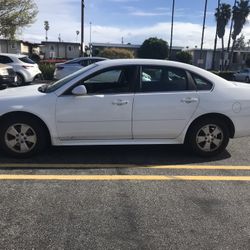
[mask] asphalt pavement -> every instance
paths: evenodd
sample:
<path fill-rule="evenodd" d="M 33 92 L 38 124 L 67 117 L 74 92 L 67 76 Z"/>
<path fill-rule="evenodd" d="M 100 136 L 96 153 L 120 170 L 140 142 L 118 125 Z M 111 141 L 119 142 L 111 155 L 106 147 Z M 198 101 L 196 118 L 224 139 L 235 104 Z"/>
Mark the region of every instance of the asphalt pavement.
<path fill-rule="evenodd" d="M 207 159 L 195 156 L 182 146 L 145 146 L 69 147 L 51 147 L 41 154 L 30 159 L 13 159 L 0 154 L 0 249 L 115 249 L 195 249 L 250 249 L 250 142 L 249 138 L 231 140 L 227 150 L 219 156 Z"/>

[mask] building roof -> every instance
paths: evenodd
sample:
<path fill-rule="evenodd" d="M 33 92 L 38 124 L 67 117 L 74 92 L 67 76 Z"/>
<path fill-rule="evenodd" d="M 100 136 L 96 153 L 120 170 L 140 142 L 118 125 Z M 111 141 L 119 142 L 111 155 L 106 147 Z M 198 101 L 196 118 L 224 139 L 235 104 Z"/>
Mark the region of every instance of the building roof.
<path fill-rule="evenodd" d="M 80 46 L 80 43 L 69 42 L 65 42 L 53 41 L 42 41 L 41 43 L 42 45 L 51 44 L 56 44 L 71 45 L 75 45 Z"/>

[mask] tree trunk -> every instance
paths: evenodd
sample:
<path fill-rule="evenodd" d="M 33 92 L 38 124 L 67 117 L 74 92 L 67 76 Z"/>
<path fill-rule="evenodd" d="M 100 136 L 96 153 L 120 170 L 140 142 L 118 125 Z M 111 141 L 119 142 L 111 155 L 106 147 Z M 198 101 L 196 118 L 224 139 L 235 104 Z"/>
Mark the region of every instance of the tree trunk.
<path fill-rule="evenodd" d="M 233 55 L 236 39 L 237 38 L 233 39 L 233 42 L 229 56 L 229 62 L 227 70 L 228 69 L 229 70 L 231 68 L 233 59 Z"/>
<path fill-rule="evenodd" d="M 221 40 L 222 44 L 221 59 L 221 71 L 224 71 L 224 37 L 222 37 Z"/>

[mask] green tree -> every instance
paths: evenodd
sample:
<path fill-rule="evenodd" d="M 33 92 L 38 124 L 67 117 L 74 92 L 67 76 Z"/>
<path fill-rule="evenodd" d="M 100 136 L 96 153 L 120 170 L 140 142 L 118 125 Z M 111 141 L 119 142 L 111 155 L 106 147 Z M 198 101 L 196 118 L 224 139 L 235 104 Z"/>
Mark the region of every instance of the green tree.
<path fill-rule="evenodd" d="M 168 43 L 165 41 L 161 39 L 154 37 L 155 38 L 150 38 L 144 41 L 139 50 L 138 51 L 138 56 L 139 58 L 158 59 L 166 59 L 168 56 Z"/>
<path fill-rule="evenodd" d="M 182 62 L 184 63 L 191 64 L 192 62 L 192 56 L 189 52 L 185 51 L 181 51 L 177 53 L 176 56 L 176 61 Z"/>
<path fill-rule="evenodd" d="M 111 59 L 117 59 L 130 58 L 134 58 L 134 55 L 132 51 L 126 49 L 112 48 L 105 48 L 105 49 L 99 52 L 99 56 L 104 57 Z"/>
<path fill-rule="evenodd" d="M 234 50 L 237 37 L 241 32 L 247 20 L 247 18 L 250 12 L 249 0 L 239 0 L 241 1 L 237 1 L 236 5 L 233 8 L 233 16 L 232 18 L 234 23 L 233 28 L 232 36 L 233 44 L 231 49 L 230 58 L 230 66 L 232 62 L 233 52 Z"/>
<path fill-rule="evenodd" d="M 245 38 L 243 34 L 240 34 L 242 35 L 238 38 L 236 40 L 234 47 L 236 49 L 240 49 L 238 50 L 242 49 L 245 49 L 246 45 L 245 40 Z"/>
<path fill-rule="evenodd" d="M 49 22 L 48 21 L 44 21 L 45 37 L 46 41 L 48 40 L 48 30 L 50 29 Z"/>
<path fill-rule="evenodd" d="M 222 70 L 224 70 L 224 41 L 225 29 L 227 25 L 230 20 L 231 16 L 231 7 L 229 4 L 221 3 L 218 8 L 216 8 L 215 16 L 217 24 L 217 36 L 221 39 L 222 45 L 221 57 L 222 63 Z"/>
<path fill-rule="evenodd" d="M 37 7 L 33 0 L 1 0 L 0 3 L 0 35 L 1 35 L 7 38 L 14 39 L 15 37 L 16 31 L 20 28 L 22 28 L 31 24 L 34 22 L 38 11 Z"/>

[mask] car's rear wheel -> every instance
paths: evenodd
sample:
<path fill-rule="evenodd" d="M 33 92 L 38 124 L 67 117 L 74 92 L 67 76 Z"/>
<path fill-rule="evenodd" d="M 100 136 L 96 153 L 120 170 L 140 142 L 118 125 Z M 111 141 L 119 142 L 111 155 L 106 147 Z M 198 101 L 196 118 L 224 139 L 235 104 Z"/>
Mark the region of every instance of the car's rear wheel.
<path fill-rule="evenodd" d="M 40 122 L 35 119 L 27 118 L 23 117 L 17 118 L 11 117 L 4 120 L 1 125 L 0 129 L 0 145 L 4 152 L 11 156 L 20 157 L 27 157 L 39 152 L 46 147 L 47 139 L 47 134 L 45 129 Z"/>
<path fill-rule="evenodd" d="M 218 119 L 206 119 L 198 121 L 194 124 L 193 124 L 188 133 L 187 140 L 188 145 L 189 145 L 194 152 L 202 156 L 211 156 L 216 155 L 224 151 L 228 144 L 229 140 L 229 131 L 225 123 L 222 121 Z"/>

